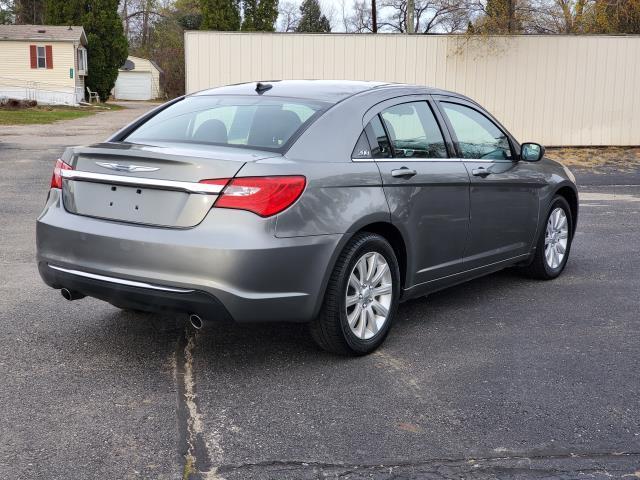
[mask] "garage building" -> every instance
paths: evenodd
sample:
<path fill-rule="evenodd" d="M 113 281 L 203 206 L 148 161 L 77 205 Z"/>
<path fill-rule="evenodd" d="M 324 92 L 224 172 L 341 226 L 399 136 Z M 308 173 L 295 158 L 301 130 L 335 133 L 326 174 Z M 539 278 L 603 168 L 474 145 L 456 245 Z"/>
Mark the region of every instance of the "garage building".
<path fill-rule="evenodd" d="M 160 78 L 162 71 L 153 61 L 133 56 L 129 56 L 123 66 L 119 69 L 119 73 L 113 91 L 114 98 L 118 100 L 151 100 L 161 98 Z"/>

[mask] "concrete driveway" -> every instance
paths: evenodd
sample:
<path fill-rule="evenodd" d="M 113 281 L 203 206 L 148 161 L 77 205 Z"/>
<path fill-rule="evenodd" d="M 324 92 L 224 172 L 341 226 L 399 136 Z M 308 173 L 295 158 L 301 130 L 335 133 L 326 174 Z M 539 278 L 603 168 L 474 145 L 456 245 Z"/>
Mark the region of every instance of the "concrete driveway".
<path fill-rule="evenodd" d="M 342 359 L 317 350 L 303 325 L 218 325 L 195 335 L 176 319 L 126 313 L 91 298 L 70 303 L 40 281 L 34 260 L 35 219 L 44 203 L 54 161 L 65 145 L 101 140 L 150 106 L 144 103 L 125 110 L 53 125 L 3 128 L 0 134 L 0 328 L 0 479 L 132 478 L 167 479 L 193 478 L 258 479 L 373 478 L 640 478 L 640 187 L 604 186 L 582 188 L 581 216 L 570 262 L 563 277 L 553 282 L 533 282 L 510 272 L 499 273 L 401 306 L 397 323 L 382 349 L 368 358 Z"/>
<path fill-rule="evenodd" d="M 59 148 L 54 152 L 58 153 L 68 145 L 83 145 L 105 140 L 107 136 L 121 128 L 158 104 L 147 102 L 119 102 L 118 105 L 125 106 L 125 109 L 116 111 L 100 110 L 93 116 L 66 121 L 61 121 L 50 124 L 32 125 L 7 125 L 0 126 L 0 148 L 9 149 L 13 147 L 19 149 L 39 150 Z"/>

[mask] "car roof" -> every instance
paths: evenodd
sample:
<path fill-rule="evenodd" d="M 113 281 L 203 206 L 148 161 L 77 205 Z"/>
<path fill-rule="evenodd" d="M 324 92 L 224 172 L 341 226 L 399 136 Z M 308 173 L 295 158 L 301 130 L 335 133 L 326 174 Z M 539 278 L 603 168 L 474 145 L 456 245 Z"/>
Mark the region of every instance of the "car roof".
<path fill-rule="evenodd" d="M 337 103 L 351 96 L 364 92 L 389 88 L 401 90 L 406 90 L 408 95 L 413 93 L 459 95 L 451 92 L 425 86 L 369 81 L 327 80 L 266 80 L 264 81 L 237 84 L 208 89 L 194 93 L 193 96 L 225 95 L 261 95 L 265 97 L 286 97 L 304 99 L 333 103 Z M 272 86 L 267 89 L 258 89 L 258 84 Z"/>

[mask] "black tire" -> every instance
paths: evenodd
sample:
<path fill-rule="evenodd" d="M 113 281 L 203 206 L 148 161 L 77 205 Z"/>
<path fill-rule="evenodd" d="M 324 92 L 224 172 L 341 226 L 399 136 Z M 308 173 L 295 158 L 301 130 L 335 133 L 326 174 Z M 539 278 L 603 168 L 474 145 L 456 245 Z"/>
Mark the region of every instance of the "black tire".
<path fill-rule="evenodd" d="M 310 323 L 311 335 L 318 345 L 325 350 L 338 354 L 355 356 L 368 354 L 376 349 L 384 340 L 393 322 L 397 309 L 400 292 L 400 275 L 397 258 L 393 249 L 385 238 L 377 234 L 366 232 L 362 232 L 355 235 L 344 248 L 337 261 L 328 283 L 323 304 L 319 316 Z M 366 339 L 359 338 L 352 332 L 347 320 L 346 303 L 347 282 L 356 263 L 367 252 L 376 252 L 382 255 L 388 264 L 391 275 L 392 291 L 391 303 L 388 309 L 388 316 L 382 327 L 372 338 Z"/>
<path fill-rule="evenodd" d="M 539 232 L 534 256 L 532 262 L 528 265 L 521 268 L 522 273 L 532 278 L 543 280 L 550 280 L 559 276 L 564 269 L 568 260 L 573 238 L 573 220 L 570 207 L 565 198 L 561 196 L 555 196 L 552 201 L 545 217 L 545 221 L 542 225 L 541 231 Z M 567 245 L 564 257 L 560 263 L 556 268 L 551 268 L 548 264 L 545 257 L 545 235 L 547 223 L 551 214 L 557 208 L 562 208 L 566 216 L 568 224 L 568 232 Z"/>

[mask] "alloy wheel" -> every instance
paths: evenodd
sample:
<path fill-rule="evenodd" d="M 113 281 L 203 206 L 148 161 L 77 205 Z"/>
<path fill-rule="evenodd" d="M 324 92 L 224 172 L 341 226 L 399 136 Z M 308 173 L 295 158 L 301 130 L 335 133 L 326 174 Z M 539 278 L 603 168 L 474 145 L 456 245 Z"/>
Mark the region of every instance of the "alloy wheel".
<path fill-rule="evenodd" d="M 375 336 L 383 327 L 388 318 L 392 299 L 392 275 L 388 264 L 383 255 L 377 252 L 367 252 L 359 258 L 350 274 L 346 290 L 346 313 L 349 326 L 353 334 L 360 339 L 367 340 Z"/>
<path fill-rule="evenodd" d="M 551 268 L 556 270 L 562 263 L 566 254 L 569 233 L 567 216 L 563 208 L 557 207 L 551 213 L 548 220 L 545 233 L 545 240 L 544 244 L 546 264 Z"/>

